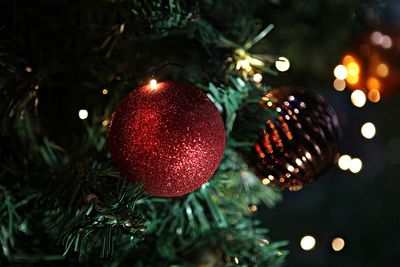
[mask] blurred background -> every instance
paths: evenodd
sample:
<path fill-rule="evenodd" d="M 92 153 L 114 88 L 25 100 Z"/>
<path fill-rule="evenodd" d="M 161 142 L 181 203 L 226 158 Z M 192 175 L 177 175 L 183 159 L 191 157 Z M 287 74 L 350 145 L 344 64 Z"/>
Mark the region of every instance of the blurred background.
<path fill-rule="evenodd" d="M 321 94 L 334 106 L 343 129 L 343 135 L 338 157 L 338 163 L 314 183 L 297 192 L 284 192 L 284 201 L 272 210 L 261 206 L 257 212 L 259 217 L 270 230 L 273 239 L 286 239 L 290 241 L 289 250 L 286 266 L 396 266 L 400 248 L 398 228 L 400 224 L 400 129 L 399 125 L 400 83 L 399 69 L 400 25 L 400 1 L 330 1 L 282 1 L 273 12 L 266 12 L 269 18 L 274 13 L 273 19 L 277 30 L 271 33 L 269 41 L 274 40 L 275 46 L 279 46 L 279 40 L 287 45 L 277 48 L 279 54 L 286 56 L 291 67 L 270 82 L 278 84 L 287 83 L 304 86 Z"/>

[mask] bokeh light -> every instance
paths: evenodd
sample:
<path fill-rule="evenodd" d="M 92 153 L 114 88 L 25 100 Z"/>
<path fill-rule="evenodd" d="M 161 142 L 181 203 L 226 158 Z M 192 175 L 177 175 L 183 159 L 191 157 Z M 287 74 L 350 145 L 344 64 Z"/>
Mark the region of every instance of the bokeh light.
<path fill-rule="evenodd" d="M 310 250 L 314 248 L 316 243 L 316 241 L 314 237 L 308 235 L 303 237 L 300 242 L 300 245 L 303 250 Z"/>
<path fill-rule="evenodd" d="M 333 250 L 337 252 L 342 250 L 344 248 L 345 244 L 345 243 L 344 239 L 340 238 L 341 237 L 337 237 L 333 239 L 331 245 Z"/>
<path fill-rule="evenodd" d="M 377 75 L 381 77 L 387 77 L 389 73 L 389 69 L 387 65 L 384 63 L 382 63 L 378 65 L 376 71 Z"/>
<path fill-rule="evenodd" d="M 389 36 L 385 35 L 382 37 L 382 41 L 381 46 L 386 49 L 388 49 L 392 47 L 392 40 Z"/>
<path fill-rule="evenodd" d="M 88 118 L 88 111 L 84 109 L 83 109 L 79 110 L 79 111 L 78 115 L 81 120 L 84 120 Z"/>
<path fill-rule="evenodd" d="M 346 79 L 348 75 L 348 71 L 346 67 L 342 65 L 337 65 L 334 70 L 334 76 L 338 79 L 342 80 Z"/>
<path fill-rule="evenodd" d="M 357 173 L 361 171 L 362 167 L 362 161 L 358 158 L 354 158 L 351 160 L 350 167 L 351 168 L 349 168 L 352 173 Z"/>
<path fill-rule="evenodd" d="M 261 82 L 263 77 L 262 76 L 260 73 L 256 73 L 255 75 L 254 73 L 253 80 L 258 83 Z"/>
<path fill-rule="evenodd" d="M 354 106 L 359 107 L 363 107 L 365 105 L 366 101 L 366 97 L 364 92 L 360 90 L 356 90 L 352 92 L 351 97 L 351 102 L 352 102 Z"/>
<path fill-rule="evenodd" d="M 347 82 L 354 85 L 355 83 L 356 85 L 359 80 L 359 76 L 357 75 L 353 76 L 348 76 L 346 79 Z"/>
<path fill-rule="evenodd" d="M 277 61 L 276 60 L 275 65 L 278 71 L 284 72 L 288 70 L 290 67 L 290 63 L 288 59 L 284 57 L 279 57 Z"/>
<path fill-rule="evenodd" d="M 151 79 L 153 80 L 150 80 L 149 84 L 151 89 L 156 89 L 157 87 L 157 81 L 155 79 Z"/>
<path fill-rule="evenodd" d="M 351 61 L 353 62 L 350 62 L 347 66 L 348 75 L 351 76 L 357 76 L 359 74 L 360 70 L 359 66 L 358 65 L 355 61 Z"/>
<path fill-rule="evenodd" d="M 380 101 L 380 92 L 378 90 L 374 89 L 368 92 L 368 98 L 370 101 L 375 103 Z"/>
<path fill-rule="evenodd" d="M 344 80 L 336 79 L 335 78 L 333 85 L 333 86 L 335 89 L 335 90 L 339 91 L 343 91 L 346 87 L 346 82 Z"/>
<path fill-rule="evenodd" d="M 371 39 L 372 43 L 377 44 L 375 45 L 379 45 L 382 44 L 383 40 L 383 36 L 381 32 L 377 31 L 376 31 L 371 34 Z"/>
<path fill-rule="evenodd" d="M 102 94 L 107 95 L 108 93 L 108 89 L 103 89 L 102 92 Z"/>
<path fill-rule="evenodd" d="M 344 170 L 348 170 L 350 168 L 352 159 L 351 158 L 349 155 L 344 155 L 340 156 L 340 157 L 338 161 L 338 165 L 340 169 Z"/>
<path fill-rule="evenodd" d="M 369 91 L 370 90 L 379 90 L 380 88 L 380 82 L 374 77 L 369 77 L 367 80 L 366 84 Z"/>
<path fill-rule="evenodd" d="M 371 139 L 375 136 L 376 132 L 376 129 L 374 124 L 370 122 L 366 122 L 368 123 L 363 124 L 361 128 L 361 134 L 367 139 Z"/>

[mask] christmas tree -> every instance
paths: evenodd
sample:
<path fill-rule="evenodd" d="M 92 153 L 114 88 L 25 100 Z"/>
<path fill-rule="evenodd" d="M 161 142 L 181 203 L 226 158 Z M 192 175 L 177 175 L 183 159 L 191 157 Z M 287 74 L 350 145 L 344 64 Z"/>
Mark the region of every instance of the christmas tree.
<path fill-rule="evenodd" d="M 293 1 L 259 1 L 107 0 L 78 2 L 40 0 L 2 3 L 0 25 L 0 141 L 0 266 L 52 266 L 57 264 L 72 266 L 280 266 L 288 253 L 285 241 L 271 239 L 266 228 L 255 215 L 258 205 L 273 207 L 282 199 L 281 190 L 271 184 L 296 192 L 332 165 L 336 156 L 339 130 L 335 113 L 325 100 L 304 94 L 300 89 L 270 89 L 290 83 L 306 84 L 312 75 L 326 75 L 338 61 L 341 47 L 351 34 L 351 14 L 362 1 L 335 1 L 300 3 Z M 323 33 L 309 43 L 301 38 L 307 38 L 307 26 L 317 10 L 330 10 L 334 15 L 340 11 L 346 14 L 341 22 L 332 23 L 328 18 L 318 25 Z M 300 53 L 305 45 L 310 45 L 335 56 L 323 59 Z M 322 41 L 335 27 L 348 26 L 334 42 Z M 285 82 L 285 73 L 289 68 L 310 65 Z M 279 22 L 294 29 L 278 28 Z"/>

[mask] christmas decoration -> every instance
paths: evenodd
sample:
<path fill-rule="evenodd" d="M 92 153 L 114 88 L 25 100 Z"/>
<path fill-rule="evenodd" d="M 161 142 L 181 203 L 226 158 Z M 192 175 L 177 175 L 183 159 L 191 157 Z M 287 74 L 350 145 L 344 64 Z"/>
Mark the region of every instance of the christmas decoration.
<path fill-rule="evenodd" d="M 372 102 L 376 102 L 380 101 L 381 97 L 389 96 L 400 87 L 400 81 L 396 75 L 400 70 L 400 32 L 396 30 L 383 29 L 370 32 L 361 35 L 356 41 L 343 58 L 342 64 L 337 66 L 334 73 L 336 78 L 334 85 L 335 89 L 340 91 L 344 89 L 346 85 L 353 90 L 359 89 L 364 91 L 368 98 Z"/>
<path fill-rule="evenodd" d="M 219 112 L 214 105 L 202 91 L 184 83 L 176 82 L 157 82 L 153 79 L 150 84 L 139 88 L 128 95 L 117 108 L 112 119 L 109 135 L 109 148 L 113 159 L 121 173 L 134 182 L 144 182 L 145 190 L 153 196 L 170 197 L 182 196 L 195 190 L 207 181 L 211 177 L 218 166 L 223 154 L 225 143 L 225 131 L 223 122 Z"/>
<path fill-rule="evenodd" d="M 256 171 L 261 175 L 263 184 L 267 184 L 271 183 L 281 188 L 288 189 L 294 191 L 301 189 L 304 185 L 312 181 L 325 170 L 334 163 L 339 135 L 339 127 L 337 118 L 335 113 L 331 106 L 320 96 L 313 96 L 307 93 L 302 89 L 296 89 L 285 87 L 272 90 L 264 96 L 260 102 L 261 106 L 271 112 L 272 116 L 268 118 L 259 139 L 254 146 L 256 157 Z"/>

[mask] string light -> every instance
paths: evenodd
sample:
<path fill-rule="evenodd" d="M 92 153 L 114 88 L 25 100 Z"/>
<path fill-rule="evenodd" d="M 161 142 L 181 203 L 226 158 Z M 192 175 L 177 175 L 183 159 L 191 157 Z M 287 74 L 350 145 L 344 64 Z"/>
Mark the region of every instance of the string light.
<path fill-rule="evenodd" d="M 341 237 L 337 237 L 333 239 L 331 245 L 333 250 L 337 252 L 342 250 L 344 248 L 345 244 L 345 243 L 344 239 L 340 238 Z"/>
<path fill-rule="evenodd" d="M 360 172 L 360 171 L 362 168 L 362 161 L 358 158 L 353 158 L 351 161 L 350 168 L 349 168 L 352 173 L 356 173 Z"/>
<path fill-rule="evenodd" d="M 79 110 L 79 111 L 78 115 L 81 120 L 84 120 L 88 118 L 88 111 L 84 109 L 83 109 Z"/>
<path fill-rule="evenodd" d="M 256 212 L 257 210 L 257 206 L 256 205 L 252 205 L 251 207 L 250 205 L 250 209 L 252 212 Z"/>
<path fill-rule="evenodd" d="M 248 60 L 244 59 L 245 60 L 239 60 L 237 63 L 236 68 L 237 70 L 241 69 L 250 70 L 251 66 L 250 67 L 250 62 Z"/>
<path fill-rule="evenodd" d="M 26 68 L 25 66 L 25 71 L 29 73 L 31 73 L 33 71 L 31 67 L 27 66 Z"/>
<path fill-rule="evenodd" d="M 239 264 L 239 259 L 236 257 L 234 257 L 234 262 L 237 264 Z"/>
<path fill-rule="evenodd" d="M 314 237 L 310 236 L 305 236 L 301 239 L 300 244 L 301 248 L 304 250 L 310 250 L 314 248 L 316 243 L 316 241 Z"/>
<path fill-rule="evenodd" d="M 155 79 L 151 79 L 153 80 L 150 80 L 149 84 L 150 88 L 154 90 L 155 89 L 157 88 L 157 81 Z"/>
<path fill-rule="evenodd" d="M 102 92 L 102 94 L 107 95 L 108 93 L 108 89 L 103 89 Z"/>
<path fill-rule="evenodd" d="M 254 73 L 253 80 L 258 83 L 261 82 L 263 77 L 262 76 L 260 73 L 256 73 L 255 75 Z"/>
<path fill-rule="evenodd" d="M 367 139 L 371 139 L 375 136 L 376 132 L 376 129 L 374 124 L 370 122 L 366 122 L 368 123 L 363 124 L 361 128 L 361 134 Z"/>
<path fill-rule="evenodd" d="M 287 71 L 290 67 L 290 63 L 288 59 L 284 57 L 280 57 L 279 56 L 278 61 L 275 62 L 275 66 L 278 71 L 283 72 Z"/>
<path fill-rule="evenodd" d="M 351 102 L 352 102 L 354 106 L 359 107 L 363 107 L 365 105 L 366 101 L 366 97 L 364 92 L 360 90 L 356 90 L 352 92 L 351 97 Z"/>
<path fill-rule="evenodd" d="M 122 23 L 120 26 L 119 32 L 122 33 L 124 32 L 125 27 L 125 23 Z"/>
<path fill-rule="evenodd" d="M 102 125 L 103 127 L 107 127 L 109 125 L 110 121 L 109 119 L 106 119 L 102 121 Z"/>
<path fill-rule="evenodd" d="M 270 183 L 270 179 L 266 178 L 265 178 L 263 179 L 262 180 L 262 184 L 267 185 Z"/>
<path fill-rule="evenodd" d="M 351 158 L 349 155 L 344 155 L 340 156 L 340 157 L 338 161 L 338 165 L 340 169 L 344 170 L 348 170 L 350 168 L 352 159 Z"/>
<path fill-rule="evenodd" d="M 348 71 L 346 67 L 343 65 L 337 65 L 334 70 L 334 76 L 338 79 L 342 80 L 346 79 L 348 75 Z"/>

